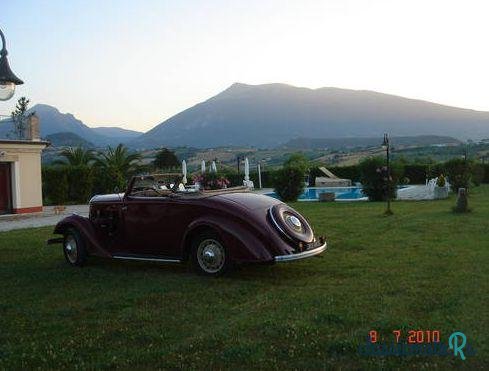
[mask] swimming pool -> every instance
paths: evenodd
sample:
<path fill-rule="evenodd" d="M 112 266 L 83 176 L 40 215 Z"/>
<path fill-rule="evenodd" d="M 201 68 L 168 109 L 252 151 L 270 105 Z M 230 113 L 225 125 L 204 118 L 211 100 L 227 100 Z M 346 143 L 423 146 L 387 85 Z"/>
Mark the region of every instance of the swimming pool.
<path fill-rule="evenodd" d="M 304 189 L 304 193 L 299 196 L 299 201 L 318 201 L 320 193 L 330 192 L 335 194 L 335 199 L 339 201 L 358 201 L 365 200 L 368 198 L 364 195 L 361 187 L 308 187 Z M 265 194 L 275 198 L 279 198 L 278 197 L 275 192 L 270 192 Z"/>

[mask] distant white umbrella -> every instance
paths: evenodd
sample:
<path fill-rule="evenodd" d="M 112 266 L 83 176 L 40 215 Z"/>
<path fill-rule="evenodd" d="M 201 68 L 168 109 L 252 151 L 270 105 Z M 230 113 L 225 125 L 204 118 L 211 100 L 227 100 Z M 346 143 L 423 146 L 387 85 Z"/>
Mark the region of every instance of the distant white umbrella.
<path fill-rule="evenodd" d="M 251 180 L 250 179 L 249 174 L 249 161 L 247 157 L 245 159 L 245 176 L 244 180 L 247 181 Z"/>
<path fill-rule="evenodd" d="M 205 174 L 206 170 L 206 165 L 204 160 L 202 160 L 201 165 L 201 170 L 202 174 Z"/>
<path fill-rule="evenodd" d="M 183 177 L 182 182 L 183 184 L 187 184 L 187 167 L 186 162 L 184 159 L 182 162 L 182 171 Z"/>
<path fill-rule="evenodd" d="M 210 169 L 211 172 L 217 173 L 217 167 L 215 161 L 212 161 Z"/>
<path fill-rule="evenodd" d="M 257 167 L 258 172 L 258 176 L 259 186 L 260 190 L 262 188 L 261 171 L 261 165 L 259 161 Z"/>

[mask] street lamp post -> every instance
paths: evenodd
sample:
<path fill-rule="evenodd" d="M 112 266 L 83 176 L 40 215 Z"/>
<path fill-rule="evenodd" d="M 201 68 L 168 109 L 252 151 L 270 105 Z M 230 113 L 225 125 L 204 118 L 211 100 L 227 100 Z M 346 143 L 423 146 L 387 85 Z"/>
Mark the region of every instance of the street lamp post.
<path fill-rule="evenodd" d="M 240 161 L 245 158 L 243 156 L 242 158 L 239 154 L 237 157 L 237 171 L 239 174 L 240 170 Z"/>
<path fill-rule="evenodd" d="M 386 166 L 387 164 L 386 175 L 387 179 L 386 184 L 386 190 L 387 208 L 385 212 L 385 215 L 392 215 L 393 213 L 391 209 L 391 200 L 390 193 L 391 179 L 390 158 L 390 143 L 389 138 L 387 133 L 385 133 L 384 136 L 382 146 L 386 151 Z"/>
<path fill-rule="evenodd" d="M 23 84 L 23 81 L 18 78 L 12 71 L 9 65 L 7 57 L 8 53 L 6 47 L 6 42 L 5 37 L 3 33 L 0 28 L 0 36 L 2 43 L 2 48 L 0 51 L 0 100 L 5 101 L 9 99 L 14 95 L 16 86 Z"/>

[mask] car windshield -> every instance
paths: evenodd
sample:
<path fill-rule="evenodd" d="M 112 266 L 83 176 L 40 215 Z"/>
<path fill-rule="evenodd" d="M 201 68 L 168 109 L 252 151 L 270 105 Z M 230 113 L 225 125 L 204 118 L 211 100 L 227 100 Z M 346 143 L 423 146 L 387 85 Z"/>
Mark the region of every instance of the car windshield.
<path fill-rule="evenodd" d="M 168 174 L 160 174 L 140 176 L 135 177 L 129 195 L 139 197 L 162 197 L 167 196 L 173 193 L 190 193 L 195 192 L 195 189 L 189 187 L 185 187 L 182 182 L 182 175 L 178 173 L 170 173 Z"/>

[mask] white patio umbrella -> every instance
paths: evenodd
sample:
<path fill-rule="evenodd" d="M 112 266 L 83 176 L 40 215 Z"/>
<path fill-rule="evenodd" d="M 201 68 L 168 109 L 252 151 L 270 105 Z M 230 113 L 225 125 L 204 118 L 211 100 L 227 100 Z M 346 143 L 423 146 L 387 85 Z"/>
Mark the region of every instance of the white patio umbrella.
<path fill-rule="evenodd" d="M 184 159 L 182 162 L 182 173 L 183 175 L 182 182 L 184 185 L 187 184 L 187 167 L 186 162 Z"/>
<path fill-rule="evenodd" d="M 201 170 L 202 174 L 205 174 L 206 170 L 206 165 L 204 160 L 202 160 L 201 165 Z"/>
<path fill-rule="evenodd" d="M 217 167 L 215 161 L 212 161 L 210 171 L 211 169 L 211 172 L 217 173 Z"/>
<path fill-rule="evenodd" d="M 249 161 L 247 157 L 245 159 L 245 176 L 244 180 L 247 181 L 251 180 L 250 179 L 249 174 Z"/>

